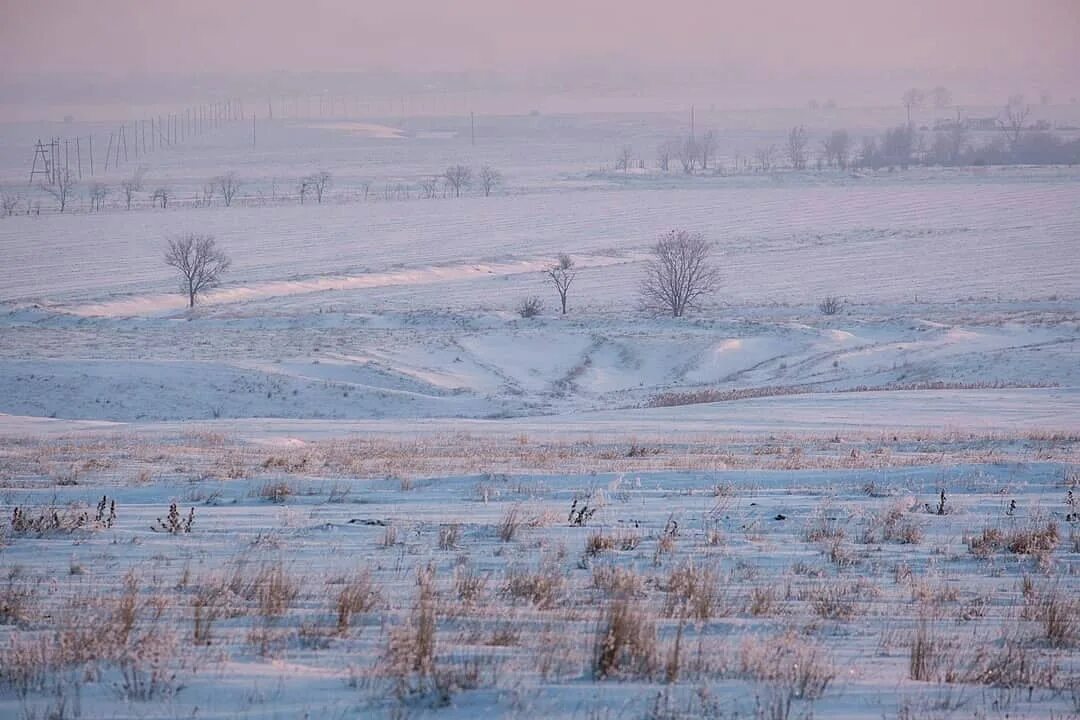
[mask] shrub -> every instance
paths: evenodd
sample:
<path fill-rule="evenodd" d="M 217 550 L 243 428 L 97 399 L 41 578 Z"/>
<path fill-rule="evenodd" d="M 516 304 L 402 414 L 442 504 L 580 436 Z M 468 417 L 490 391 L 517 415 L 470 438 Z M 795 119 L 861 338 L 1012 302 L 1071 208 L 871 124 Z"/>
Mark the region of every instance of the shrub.
<path fill-rule="evenodd" d="M 830 316 L 838 314 L 843 309 L 843 302 L 841 298 L 837 296 L 828 296 L 819 301 L 818 308 L 823 315 Z"/>
<path fill-rule="evenodd" d="M 186 534 L 190 533 L 192 529 L 194 518 L 194 507 L 190 508 L 189 513 L 185 519 L 181 516 L 176 503 L 170 503 L 170 507 L 165 519 L 157 518 L 156 525 L 151 526 L 151 529 L 156 532 L 165 532 L 173 535 Z"/>
<path fill-rule="evenodd" d="M 17 506 L 13 509 L 10 527 L 10 533 L 15 536 L 24 535 L 32 535 L 41 536 L 53 533 L 71 533 L 90 526 L 89 514 L 85 511 L 76 509 L 64 509 L 53 507 L 31 510 Z"/>
<path fill-rule="evenodd" d="M 521 318 L 532 318 L 540 315 L 543 311 L 544 305 L 542 300 L 539 297 L 531 296 L 521 301 L 517 307 L 517 312 Z"/>

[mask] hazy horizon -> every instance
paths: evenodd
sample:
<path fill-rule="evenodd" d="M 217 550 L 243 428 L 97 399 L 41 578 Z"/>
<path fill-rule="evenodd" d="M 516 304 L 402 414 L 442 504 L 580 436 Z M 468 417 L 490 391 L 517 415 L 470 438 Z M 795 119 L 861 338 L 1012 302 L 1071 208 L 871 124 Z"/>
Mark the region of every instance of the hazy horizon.
<path fill-rule="evenodd" d="M 0 36 L 0 102 L 5 105 L 83 103 L 94 99 L 113 102 L 188 101 L 200 95 L 320 92 L 411 93 L 438 92 L 519 93 L 612 93 L 683 96 L 701 90 L 728 107 L 797 106 L 812 98 L 834 98 L 843 104 L 895 103 L 905 87 L 946 85 L 961 104 L 989 104 L 1017 91 L 1067 102 L 1080 93 L 1076 69 L 1080 64 L 1080 5 L 1072 0 L 1038 0 L 1024 4 L 999 0 L 954 0 L 943 7 L 929 0 L 895 3 L 825 0 L 809 10 L 790 0 L 769 0 L 753 4 L 683 0 L 659 5 L 598 0 L 587 3 L 552 0 L 542 4 L 468 0 L 451 5 L 406 0 L 389 5 L 313 0 L 309 3 L 192 1 L 178 5 L 117 0 L 75 4 L 54 0 L 9 0 Z"/>

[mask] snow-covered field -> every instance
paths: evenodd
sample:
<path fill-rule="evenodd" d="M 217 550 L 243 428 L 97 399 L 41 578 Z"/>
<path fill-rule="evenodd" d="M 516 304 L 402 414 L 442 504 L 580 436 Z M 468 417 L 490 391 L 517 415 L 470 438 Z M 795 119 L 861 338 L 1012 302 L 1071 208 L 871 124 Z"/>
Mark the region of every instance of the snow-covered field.
<path fill-rule="evenodd" d="M 0 717 L 461 717 L 670 718 L 691 717 L 1070 717 L 1080 713 L 1080 168 L 1032 168 L 692 175 L 612 171 L 615 149 L 632 142 L 649 164 L 656 140 L 672 133 L 671 119 L 647 115 L 485 119 L 476 147 L 458 120 L 266 123 L 256 148 L 239 125 L 146 157 L 148 185 L 126 211 L 114 186 L 135 163 L 114 174 L 108 208 L 0 217 Z M 656 318 L 638 309 L 637 284 L 655 236 L 675 226 L 703 232 L 716 246 L 722 289 L 687 319 Z M 163 259 L 165 238 L 185 232 L 212 233 L 234 261 L 225 281 L 189 312 Z M 418 198 L 417 183 L 456 162 L 497 167 L 506 180 L 491 196 Z M 23 191 L 22 126 L 0 143 L 0 191 Z M 230 169 L 246 183 L 233 207 L 194 205 L 202 184 Z M 579 267 L 564 318 L 542 271 L 565 251 Z M 323 204 L 295 200 L 296 178 L 321 167 L 335 176 Z M 721 131 L 721 158 L 748 152 L 772 131 Z M 516 307 L 530 295 L 546 301 L 541 317 L 519 318 Z M 173 206 L 152 209 L 148 195 L 160 183 L 174 190 Z M 838 315 L 818 311 L 825 295 L 844 298 Z"/>

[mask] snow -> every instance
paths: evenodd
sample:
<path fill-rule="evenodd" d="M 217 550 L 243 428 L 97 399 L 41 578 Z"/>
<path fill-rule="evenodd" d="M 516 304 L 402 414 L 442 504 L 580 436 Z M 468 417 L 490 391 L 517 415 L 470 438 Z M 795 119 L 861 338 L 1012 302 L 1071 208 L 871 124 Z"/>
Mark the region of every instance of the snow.
<path fill-rule="evenodd" d="M 237 126 L 148 157 L 150 184 L 170 183 L 176 207 L 122 209 L 114 195 L 106 211 L 0 217 L 0 653 L 24 637 L 47 638 L 74 616 L 66 603 L 103 608 L 121 593 L 126 572 L 140 579 L 140 599 L 162 598 L 173 688 L 147 702 L 127 696 L 116 664 L 102 659 L 20 696 L 0 667 L 0 716 L 43 717 L 62 699 L 88 717 L 699 717 L 752 716 L 783 686 L 747 671 L 744 650 L 794 629 L 837 673 L 820 699 L 796 697 L 793 712 L 840 718 L 915 716 L 1060 717 L 1071 711 L 1080 665 L 1076 640 L 1054 648 L 1042 639 L 1036 598 L 1078 596 L 1076 529 L 1067 504 L 1080 461 L 1080 173 L 1076 168 L 934 169 L 873 173 L 668 174 L 609 170 L 625 136 L 644 154 L 678 126 L 667 116 L 479 117 L 477 146 L 460 118 L 263 121 L 257 148 Z M 683 676 L 596 680 L 590 667 L 597 624 L 614 595 L 597 585 L 607 568 L 636 574 L 663 653 L 671 652 L 680 623 L 662 613 L 674 570 L 684 562 L 717 569 L 720 613 L 682 625 L 688 654 Z M 722 288 L 685 319 L 657 317 L 638 308 L 637 287 L 651 242 L 674 225 L 700 231 L 717 243 Z M 388 657 L 395 629 L 416 627 L 417 573 L 431 565 L 439 592 L 437 666 L 463 675 L 444 705 L 437 691 L 396 694 Z M 910 679 L 908 650 L 926 612 L 956 668 L 1016 637 L 1033 668 L 1055 663 L 1055 674 L 1010 685 Z M 196 592 L 255 568 L 279 566 L 301 589 L 283 615 L 262 617 L 253 598 L 232 597 L 208 647 L 191 643 Z M 223 282 L 190 310 L 161 254 L 165 237 L 184 232 L 211 233 L 235 261 Z M 508 180 L 490 197 L 388 199 L 387 188 L 416 182 L 458 162 L 499 168 Z M 103 494 L 118 503 L 116 524 L 40 534 L 16 529 L 12 512 L 93 510 Z M 1056 522 L 1059 541 L 1041 557 L 1001 551 L 977 558 L 968 541 L 986 528 L 1011 532 Z M 371 573 L 381 601 L 340 631 L 331 598 L 360 567 Z M 776 134 L 789 116 L 747 117 L 720 135 L 726 159 Z M 512 573 L 546 569 L 562 581 L 553 607 L 535 606 L 506 590 Z M 19 144 L 32 127 L 0 128 L 0 189 L 25 193 Z M 194 207 L 192 200 L 210 176 L 236 169 L 246 183 L 236 206 Z M 292 195 L 297 177 L 325 166 L 335 178 L 325 202 L 300 205 Z M 543 271 L 564 251 L 577 263 L 565 317 Z M 823 617 L 812 598 L 831 587 L 858 593 L 854 616 Z M 196 514 L 190 535 L 151 531 L 173 501 Z M 910 544 L 869 536 L 891 511 L 923 535 Z M 745 391 L 746 399 L 652 407 L 657 395 Z M 585 552 L 589 535 L 637 533 L 635 548 Z M 461 600 L 457 583 L 468 570 L 482 578 L 478 602 Z M 35 601 L 23 621 L 4 614 L 19 590 Z M 574 501 L 598 507 L 584 527 L 565 519 Z M 519 535 L 504 543 L 499 528 L 511 510 L 522 513 Z M 540 317 L 520 318 L 515 308 L 530 295 L 546 302 Z M 843 530 L 830 541 L 808 539 L 822 518 Z M 816 306 L 825 295 L 843 298 L 841 313 L 824 316 Z M 933 512 L 945 489 L 950 512 Z"/>

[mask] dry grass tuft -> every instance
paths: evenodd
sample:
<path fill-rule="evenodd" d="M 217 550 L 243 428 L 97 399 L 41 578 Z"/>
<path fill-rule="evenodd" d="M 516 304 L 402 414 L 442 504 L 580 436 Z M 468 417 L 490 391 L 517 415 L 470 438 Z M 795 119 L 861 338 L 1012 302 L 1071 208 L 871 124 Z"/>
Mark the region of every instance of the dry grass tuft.
<path fill-rule="evenodd" d="M 646 609 L 634 598 L 625 595 L 613 598 L 607 606 L 599 624 L 594 647 L 593 676 L 598 679 L 616 678 L 627 679 L 649 679 L 656 673 L 659 665 L 655 625 Z"/>
<path fill-rule="evenodd" d="M 595 565 L 592 570 L 592 583 L 594 587 L 610 595 L 627 595 L 637 597 L 645 596 L 645 580 L 640 574 L 630 568 L 624 568 L 612 565 Z"/>
<path fill-rule="evenodd" d="M 388 674 L 395 682 L 395 691 L 399 697 L 432 691 L 434 685 L 437 627 L 438 597 L 436 587 L 434 569 L 431 565 L 417 569 L 417 596 L 408 623 L 391 631 L 384 658 Z"/>
<path fill-rule="evenodd" d="M 670 573 L 665 584 L 666 595 L 663 612 L 666 617 L 675 617 L 703 621 L 711 619 L 716 612 L 718 594 L 719 576 L 714 567 L 695 565 L 692 561 L 687 561 L 674 568 Z"/>
<path fill-rule="evenodd" d="M 772 690 L 770 702 L 789 711 L 794 700 L 814 700 L 820 698 L 836 675 L 836 671 L 823 646 L 793 631 L 774 636 L 745 638 L 740 647 L 739 659 L 742 674 L 765 684 Z M 778 717 L 789 717 L 786 712 Z"/>
<path fill-rule="evenodd" d="M 370 569 L 361 569 L 346 578 L 341 586 L 330 590 L 331 601 L 337 618 L 337 630 L 339 634 L 345 634 L 348 630 L 355 615 L 371 612 L 381 603 L 381 596 L 373 581 Z"/>
<path fill-rule="evenodd" d="M 562 600 L 565 583 L 565 579 L 559 567 L 553 563 L 545 563 L 537 570 L 532 572 L 519 568 L 509 568 L 506 572 L 501 592 L 505 596 L 515 599 L 524 599 L 541 609 L 549 609 L 555 607 Z"/>
<path fill-rule="evenodd" d="M 504 515 L 498 526 L 498 533 L 499 537 L 502 542 L 510 542 L 514 540 L 519 530 L 521 523 L 521 515 L 519 507 L 513 505 Z"/>
<path fill-rule="evenodd" d="M 461 531 L 460 524 L 455 523 L 444 525 L 439 528 L 438 544 L 439 550 L 453 550 L 458 548 L 460 540 Z"/>

